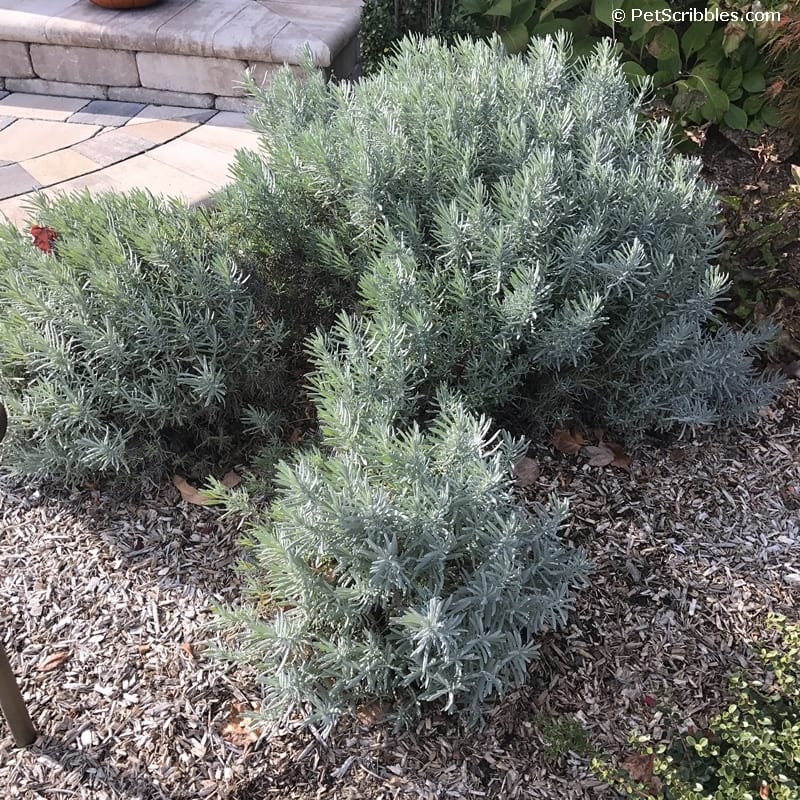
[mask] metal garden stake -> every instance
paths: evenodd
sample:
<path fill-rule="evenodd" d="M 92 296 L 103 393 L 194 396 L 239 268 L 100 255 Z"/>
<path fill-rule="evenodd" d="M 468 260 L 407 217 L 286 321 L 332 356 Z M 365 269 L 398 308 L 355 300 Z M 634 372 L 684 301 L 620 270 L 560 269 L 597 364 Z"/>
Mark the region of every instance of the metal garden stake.
<path fill-rule="evenodd" d="M 33 743 L 37 736 L 20 691 L 13 674 L 4 647 L 0 641 L 0 708 L 8 723 L 16 743 L 20 747 L 24 747 Z M 0 403 L 0 442 L 5 435 L 7 424 L 7 414 L 4 406 Z"/>

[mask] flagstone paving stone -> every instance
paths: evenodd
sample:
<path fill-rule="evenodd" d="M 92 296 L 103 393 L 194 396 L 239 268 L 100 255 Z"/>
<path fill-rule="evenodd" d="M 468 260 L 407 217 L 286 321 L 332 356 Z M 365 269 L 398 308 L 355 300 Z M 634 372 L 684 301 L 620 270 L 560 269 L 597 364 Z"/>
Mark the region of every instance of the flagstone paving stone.
<path fill-rule="evenodd" d="M 0 132 L 0 151 L 6 160 L 22 161 L 69 147 L 92 137 L 100 130 L 99 126 L 91 126 L 44 120 L 20 119 Z"/>
<path fill-rule="evenodd" d="M 17 225 L 22 225 L 28 215 L 27 203 L 29 202 L 30 195 L 26 194 L 0 201 L 0 222 L 4 215 L 7 220 Z"/>
<path fill-rule="evenodd" d="M 155 144 L 162 144 L 183 135 L 196 127 L 199 123 L 178 119 L 164 119 L 147 121 L 133 125 L 129 124 L 124 127 L 125 131 L 141 139 L 147 140 Z"/>
<path fill-rule="evenodd" d="M 23 167 L 45 187 L 56 183 L 74 178 L 98 170 L 98 163 L 71 148 L 47 154 L 21 162 Z"/>
<path fill-rule="evenodd" d="M 89 141 L 85 141 L 75 145 L 72 149 L 84 155 L 102 167 L 110 166 L 154 147 L 152 142 L 120 129 L 116 129 L 99 134 Z"/>
<path fill-rule="evenodd" d="M 145 108 L 147 104 L 120 101 L 102 100 L 92 100 L 69 118 L 69 122 L 76 122 L 88 124 L 97 124 L 107 126 L 123 126 L 133 117 Z"/>
<path fill-rule="evenodd" d="M 73 114 L 90 102 L 88 99 L 36 94 L 18 93 L 9 94 L 0 101 L 0 114 L 22 118 L 38 120 L 64 121 Z"/>
<path fill-rule="evenodd" d="M 137 188 L 146 188 L 154 193 L 169 196 L 180 196 L 185 199 L 206 197 L 218 187 L 212 179 L 206 180 L 189 174 L 156 159 L 147 154 L 142 154 L 124 162 L 115 164 L 105 169 L 102 174 L 109 179 L 123 192 Z"/>
<path fill-rule="evenodd" d="M 162 106 L 156 105 L 148 105 L 125 124 L 132 125 L 164 120 L 176 120 L 200 123 L 206 122 L 218 112 L 212 109 L 201 109 L 167 105 Z"/>
<path fill-rule="evenodd" d="M 188 174 L 221 185 L 230 181 L 230 153 L 186 141 L 186 137 L 181 137 L 157 148 L 147 154 L 152 158 Z"/>
<path fill-rule="evenodd" d="M 95 172 L 66 181 L 55 184 L 43 190 L 42 193 L 49 197 L 85 190 L 90 190 L 92 194 L 108 191 L 124 191 L 125 187 L 117 185 L 101 171 Z"/>
<path fill-rule="evenodd" d="M 19 164 L 13 163 L 8 165 L 0 167 L 0 199 L 4 199 L 41 188 L 41 184 Z"/>
<path fill-rule="evenodd" d="M 239 148 L 257 149 L 258 137 L 248 126 L 246 115 L 238 112 L 74 98 L 10 92 L 0 100 L 0 220 L 6 218 L 19 226 L 27 224 L 28 206 L 38 189 L 48 196 L 85 189 L 93 193 L 143 188 L 158 194 L 183 197 L 188 203 L 202 203 L 231 180 L 230 167 L 235 153 Z"/>

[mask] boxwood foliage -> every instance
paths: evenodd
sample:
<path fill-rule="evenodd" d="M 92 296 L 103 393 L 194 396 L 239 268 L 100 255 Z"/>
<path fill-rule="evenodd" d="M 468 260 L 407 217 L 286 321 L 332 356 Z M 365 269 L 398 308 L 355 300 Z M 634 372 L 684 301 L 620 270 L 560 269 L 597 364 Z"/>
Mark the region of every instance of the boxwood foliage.
<path fill-rule="evenodd" d="M 92 199 L 88 193 L 39 202 L 35 217 L 40 227 L 54 231 L 49 250 L 36 248 L 29 235 L 8 224 L 0 226 L 0 394 L 10 413 L 9 433 L 0 451 L 3 467 L 11 471 L 76 481 L 98 474 L 119 475 L 156 468 L 172 456 L 199 446 L 224 447 L 250 400 L 268 408 L 281 382 L 281 325 L 259 311 L 242 274 L 215 245 L 211 229 L 204 223 L 202 213 L 175 201 L 160 201 L 141 191 L 128 196 L 105 194 Z"/>
<path fill-rule="evenodd" d="M 312 73 L 303 81 L 284 71 L 264 91 L 251 86 L 260 103 L 253 122 L 261 135 L 261 153 L 240 153 L 235 170 L 239 180 L 222 205 L 247 213 L 256 237 L 274 243 L 268 269 L 276 273 L 287 263 L 300 286 L 316 283 L 361 314 L 397 316 L 426 330 L 422 395 L 432 397 L 440 380 L 458 388 L 473 407 L 491 410 L 525 394 L 549 423 L 583 415 L 631 437 L 680 425 L 741 422 L 772 397 L 776 387 L 755 369 L 752 356 L 775 332 L 769 329 L 732 331 L 714 313 L 728 280 L 714 262 L 721 244 L 714 191 L 700 180 L 700 162 L 672 154 L 668 124 L 641 120 L 646 89 L 632 90 L 608 41 L 601 43 L 589 57 L 571 62 L 569 40 L 558 37 L 534 40 L 525 57 L 509 58 L 500 42 L 462 41 L 450 48 L 433 39 L 406 39 L 381 72 L 356 84 L 331 85 Z"/>

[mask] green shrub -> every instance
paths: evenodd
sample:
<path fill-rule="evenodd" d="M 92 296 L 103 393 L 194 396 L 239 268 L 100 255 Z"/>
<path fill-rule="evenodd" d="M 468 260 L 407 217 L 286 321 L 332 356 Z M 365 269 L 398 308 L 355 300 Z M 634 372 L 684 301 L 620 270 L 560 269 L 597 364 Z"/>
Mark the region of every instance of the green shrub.
<path fill-rule="evenodd" d="M 652 772 L 663 786 L 663 797 L 672 800 L 795 800 L 800 796 L 800 625 L 787 623 L 786 619 L 773 617 L 770 624 L 782 633 L 782 644 L 778 650 L 762 650 L 762 660 L 775 679 L 772 685 L 756 685 L 739 675 L 733 679 L 732 687 L 739 691 L 737 701 L 712 720 L 708 730 L 680 740 L 668 747 L 648 748 L 653 755 Z M 650 790 L 597 762 L 596 769 L 630 797 L 654 797 L 651 779 Z"/>
<path fill-rule="evenodd" d="M 713 190 L 699 180 L 700 162 L 671 156 L 667 123 L 641 123 L 640 96 L 631 89 L 607 41 L 588 60 L 573 64 L 564 39 L 535 39 L 526 58 L 509 59 L 500 42 L 461 42 L 452 50 L 433 40 L 406 40 L 381 73 L 356 85 L 331 86 L 312 74 L 304 83 L 285 72 L 262 91 L 254 123 L 262 135 L 263 159 L 251 153 L 237 159 L 238 198 L 279 253 L 273 265 L 290 264 L 301 284 L 331 276 L 341 283 L 341 302 L 370 317 L 380 327 L 399 316 L 414 333 L 422 368 L 416 390 L 430 399 L 441 381 L 457 388 L 473 407 L 489 411 L 524 393 L 533 397 L 546 420 L 556 423 L 581 411 L 628 435 L 685 424 L 740 421 L 769 400 L 775 387 L 755 373 L 749 354 L 768 340 L 772 331 L 735 333 L 714 316 L 727 279 L 712 263 L 723 237 L 714 230 L 717 210 Z"/>
<path fill-rule="evenodd" d="M 360 51 L 363 70 L 366 74 L 374 73 L 403 36 L 410 34 L 441 36 L 448 39 L 459 33 L 468 33 L 471 28 L 461 12 L 459 0 L 388 0 L 365 0 L 362 10 L 359 32 Z"/>
<path fill-rule="evenodd" d="M 9 434 L 2 447 L 2 466 L 19 473 L 45 475 L 76 481 L 99 472 L 113 475 L 156 466 L 177 449 L 225 443 L 247 401 L 269 406 L 271 396 L 279 388 L 281 325 L 258 316 L 244 276 L 215 250 L 212 234 L 201 213 L 176 202 L 162 202 L 138 191 L 127 197 L 106 194 L 92 200 L 87 194 L 40 202 L 36 220 L 58 233 L 51 253 L 43 252 L 12 225 L 0 226 L 0 393 L 10 415 Z"/>
<path fill-rule="evenodd" d="M 341 331 L 351 339 L 348 352 L 334 356 L 319 339 L 315 383 L 324 450 L 314 449 L 278 467 L 276 499 L 266 520 L 251 529 L 250 605 L 222 616 L 228 624 L 243 625 L 239 650 L 232 656 L 256 668 L 266 688 L 262 713 L 272 718 L 300 709 L 306 722 L 329 730 L 339 718 L 363 703 L 387 703 L 398 725 L 414 719 L 424 703 L 438 702 L 473 723 L 481 720 L 489 700 L 526 681 L 527 666 L 537 653 L 536 633 L 564 622 L 571 605 L 570 586 L 579 584 L 588 569 L 581 553 L 564 548 L 556 536 L 567 509 L 554 498 L 551 509 L 526 509 L 516 497 L 512 469 L 526 446 L 504 434 L 491 435 L 489 421 L 469 413 L 457 399 L 440 391 L 436 413 L 425 431 L 417 424 L 392 423 L 403 416 L 403 369 L 373 377 L 358 367 L 368 365 L 379 348 L 391 348 L 391 338 L 379 339 L 341 320 Z M 265 602 L 278 614 L 266 622 Z"/>

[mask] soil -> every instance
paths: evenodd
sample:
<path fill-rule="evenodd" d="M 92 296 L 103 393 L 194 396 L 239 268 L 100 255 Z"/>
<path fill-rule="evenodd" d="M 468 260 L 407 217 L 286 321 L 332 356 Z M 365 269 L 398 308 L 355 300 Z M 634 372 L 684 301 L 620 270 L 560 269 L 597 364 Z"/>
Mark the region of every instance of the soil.
<path fill-rule="evenodd" d="M 797 360 L 800 354 L 800 169 L 791 167 L 800 163 L 800 141 L 782 131 L 772 131 L 761 136 L 748 136 L 735 131 L 712 131 L 703 144 L 700 154 L 704 164 L 704 176 L 717 187 L 720 194 L 727 239 L 720 262 L 732 277 L 731 299 L 723 307 L 731 322 L 738 325 L 761 322 L 769 318 L 783 329 L 770 359 L 785 364 Z"/>

